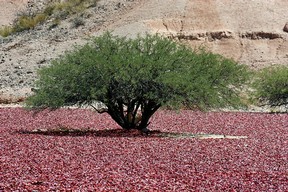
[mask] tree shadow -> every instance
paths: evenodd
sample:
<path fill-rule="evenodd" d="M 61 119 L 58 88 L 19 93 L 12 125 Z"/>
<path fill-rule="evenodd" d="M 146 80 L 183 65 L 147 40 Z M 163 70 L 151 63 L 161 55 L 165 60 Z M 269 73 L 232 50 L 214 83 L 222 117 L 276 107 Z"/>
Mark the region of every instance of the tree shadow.
<path fill-rule="evenodd" d="M 163 132 L 159 130 L 155 130 L 151 131 L 148 133 L 144 133 L 138 130 L 134 130 L 114 129 L 97 130 L 89 129 L 70 129 L 63 127 L 59 127 L 61 128 L 51 129 L 36 129 L 31 131 L 29 130 L 21 130 L 16 132 L 19 134 L 34 134 L 38 135 L 57 136 L 83 137 L 89 136 L 94 137 L 112 137 L 110 138 L 117 137 L 115 138 L 123 137 L 136 138 L 140 137 L 145 138 L 167 138 L 186 139 L 190 138 L 205 139 L 245 139 L 249 137 L 245 136 L 237 136 L 213 134 L 199 134 L 187 133 L 167 132 Z"/>
<path fill-rule="evenodd" d="M 133 130 L 115 129 L 95 130 L 89 129 L 72 129 L 62 128 L 58 128 L 56 129 L 36 129 L 31 131 L 29 130 L 23 130 L 17 131 L 17 133 L 22 134 L 34 134 L 38 135 L 57 136 L 64 136 L 79 137 L 83 136 L 102 137 L 160 137 L 164 133 L 162 132 L 157 130 L 151 131 L 148 133 L 143 133 L 137 130 Z"/>

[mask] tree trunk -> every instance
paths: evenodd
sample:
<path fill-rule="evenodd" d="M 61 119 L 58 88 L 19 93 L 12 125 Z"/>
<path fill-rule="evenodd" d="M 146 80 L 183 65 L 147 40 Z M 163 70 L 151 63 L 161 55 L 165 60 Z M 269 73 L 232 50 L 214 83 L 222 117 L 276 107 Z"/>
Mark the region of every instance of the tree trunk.
<path fill-rule="evenodd" d="M 124 129 L 128 130 L 135 129 L 147 134 L 150 130 L 148 129 L 149 121 L 152 115 L 158 110 L 160 106 L 161 105 L 151 101 L 140 102 L 140 101 L 137 102 L 133 101 L 132 104 L 130 102 L 127 107 L 127 111 L 124 111 L 123 104 L 120 102 L 115 103 L 117 104 L 111 103 L 107 106 L 108 108 L 108 113 L 116 123 Z M 140 114 L 138 109 L 141 107 L 141 111 Z"/>

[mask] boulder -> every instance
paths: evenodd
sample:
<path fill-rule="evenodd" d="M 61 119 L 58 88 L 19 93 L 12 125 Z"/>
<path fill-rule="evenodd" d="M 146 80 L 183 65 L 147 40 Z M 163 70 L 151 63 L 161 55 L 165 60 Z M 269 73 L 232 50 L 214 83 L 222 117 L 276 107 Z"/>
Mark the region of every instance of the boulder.
<path fill-rule="evenodd" d="M 287 22 L 284 27 L 283 30 L 283 31 L 288 33 L 288 22 Z"/>

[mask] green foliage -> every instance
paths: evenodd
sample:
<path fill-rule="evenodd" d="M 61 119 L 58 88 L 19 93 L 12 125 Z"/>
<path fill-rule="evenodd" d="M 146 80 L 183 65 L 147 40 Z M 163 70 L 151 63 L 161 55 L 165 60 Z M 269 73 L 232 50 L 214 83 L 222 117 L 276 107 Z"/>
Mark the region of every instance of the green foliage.
<path fill-rule="evenodd" d="M 150 118 L 160 106 L 166 106 L 176 108 L 186 107 L 204 109 L 223 107 L 228 105 L 237 106 L 241 103 L 239 96 L 242 86 L 248 78 L 249 73 L 246 67 L 224 57 L 202 50 L 196 52 L 185 46 L 158 35 L 148 35 L 134 39 L 130 39 L 114 36 L 109 33 L 95 38 L 92 42 L 69 53 L 59 59 L 53 61 L 52 65 L 39 71 L 40 79 L 36 82 L 37 92 L 27 100 L 27 105 L 36 108 L 57 108 L 68 105 L 81 104 L 93 105 L 94 101 L 99 101 L 107 106 L 106 112 L 122 127 L 126 129 L 146 129 Z"/>
<path fill-rule="evenodd" d="M 276 67 L 272 67 L 266 68 L 257 73 L 256 79 L 255 80 L 253 84 L 253 88 L 255 89 L 255 93 L 254 95 L 256 99 L 263 103 L 268 104 L 272 106 L 278 106 L 288 104 L 288 67 L 286 66 L 278 66 Z"/>

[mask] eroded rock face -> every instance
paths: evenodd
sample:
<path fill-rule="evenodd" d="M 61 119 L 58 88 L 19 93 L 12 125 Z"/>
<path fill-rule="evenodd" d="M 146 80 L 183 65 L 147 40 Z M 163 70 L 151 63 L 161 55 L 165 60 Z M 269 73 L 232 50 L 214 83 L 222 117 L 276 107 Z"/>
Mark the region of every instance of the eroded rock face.
<path fill-rule="evenodd" d="M 257 0 L 252 1 L 246 0 L 236 0 L 232 1 L 224 0 L 158 0 L 159 1 L 147 0 L 144 3 L 142 0 L 138 6 L 119 21 L 115 22 L 111 27 L 117 34 L 135 36 L 135 33 L 142 33 L 146 32 L 159 33 L 181 41 L 195 47 L 203 46 L 212 51 L 234 59 L 253 68 L 262 68 L 270 65 L 279 64 L 288 64 L 287 44 L 288 34 L 283 31 L 283 23 L 287 23 L 288 14 L 287 9 L 288 5 L 288 1 L 284 0 L 267 1 Z"/>
<path fill-rule="evenodd" d="M 251 1 L 243 0 L 228 1 L 226 0 L 209 0 L 205 1 L 199 0 L 185 1 L 185 7 L 183 12 L 170 13 L 170 16 L 162 16 L 161 18 L 151 19 L 150 18 L 145 21 L 146 26 L 150 28 L 153 32 L 161 33 L 178 40 L 185 42 L 193 47 L 203 46 L 212 51 L 234 59 L 253 68 L 262 68 L 270 65 L 279 64 L 288 64 L 288 36 L 282 24 L 287 22 L 288 14 L 287 9 L 288 5 L 288 1 L 279 0 L 264 2 L 260 0 Z"/>
<path fill-rule="evenodd" d="M 249 65 L 252 68 L 258 69 L 272 65 L 279 64 L 288 64 L 288 43 L 287 38 L 284 34 L 265 32 L 261 31 L 238 33 L 233 32 L 229 31 L 211 31 L 213 32 L 199 33 L 190 33 L 171 34 L 172 39 L 177 39 L 188 44 L 193 47 L 203 47 L 214 52 L 236 60 L 241 63 Z"/>

